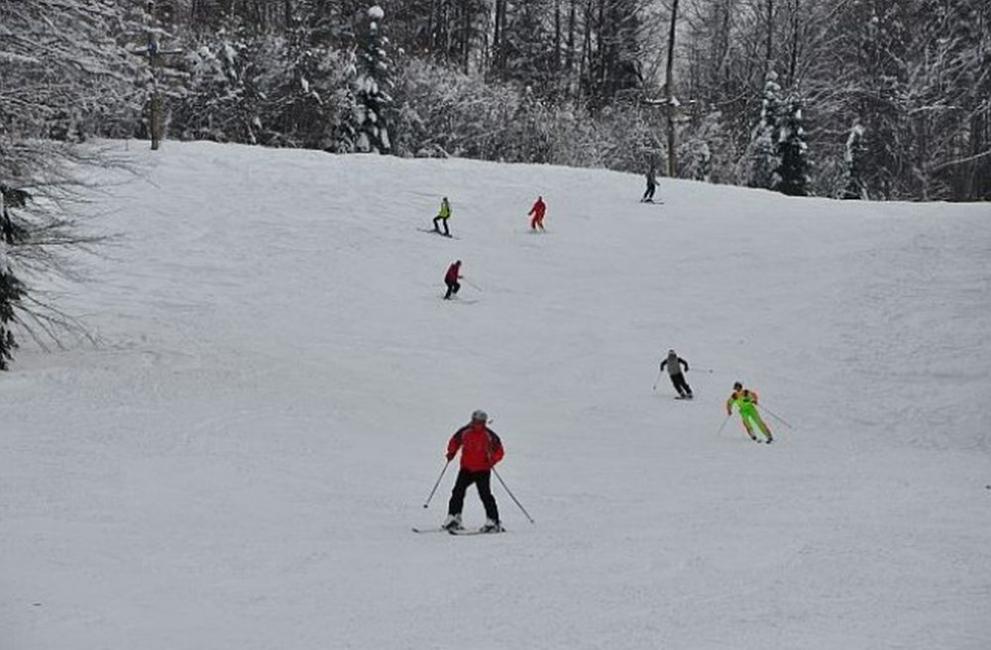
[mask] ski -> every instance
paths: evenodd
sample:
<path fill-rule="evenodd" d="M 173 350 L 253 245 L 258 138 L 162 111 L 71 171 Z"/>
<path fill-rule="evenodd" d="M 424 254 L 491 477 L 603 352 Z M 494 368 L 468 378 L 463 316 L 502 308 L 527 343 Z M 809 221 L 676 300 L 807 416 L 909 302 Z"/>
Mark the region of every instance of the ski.
<path fill-rule="evenodd" d="M 460 536 L 481 535 L 485 535 L 498 534 L 508 532 L 504 529 L 496 531 L 487 532 L 480 530 L 464 529 L 454 530 L 448 531 L 451 535 Z"/>
<path fill-rule="evenodd" d="M 451 239 L 460 239 L 452 235 L 447 234 L 447 235 L 439 231 L 433 229 L 421 228 L 416 228 L 417 231 L 426 233 L 430 234 L 434 234 Z"/>
<path fill-rule="evenodd" d="M 419 534 L 436 533 L 449 532 L 445 529 L 440 527 L 434 528 L 421 528 L 413 527 L 412 532 Z"/>

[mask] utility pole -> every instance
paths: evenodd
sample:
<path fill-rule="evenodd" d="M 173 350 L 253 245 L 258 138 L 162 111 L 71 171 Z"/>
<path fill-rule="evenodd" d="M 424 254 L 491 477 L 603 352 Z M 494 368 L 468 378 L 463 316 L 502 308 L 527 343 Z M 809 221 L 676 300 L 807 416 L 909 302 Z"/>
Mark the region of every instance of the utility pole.
<path fill-rule="evenodd" d="M 158 150 L 165 131 L 164 116 L 164 102 L 159 86 L 159 72 L 162 62 L 161 56 L 183 53 L 181 49 L 167 50 L 160 50 L 158 39 L 158 30 L 150 23 L 146 31 L 146 48 L 142 50 L 132 50 L 132 54 L 147 57 L 149 64 L 151 79 L 151 85 L 149 103 L 149 128 L 152 150 Z M 146 9 L 149 21 L 154 22 L 154 1 L 148 0 Z"/>

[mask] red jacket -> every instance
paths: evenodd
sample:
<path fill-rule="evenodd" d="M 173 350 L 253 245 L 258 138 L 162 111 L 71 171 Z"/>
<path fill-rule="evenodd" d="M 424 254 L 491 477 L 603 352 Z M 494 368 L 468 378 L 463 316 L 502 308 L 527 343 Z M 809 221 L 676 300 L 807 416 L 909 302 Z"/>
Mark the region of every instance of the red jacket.
<path fill-rule="evenodd" d="M 462 469 L 470 471 L 488 471 L 504 457 L 504 451 L 500 438 L 482 422 L 468 424 L 458 430 L 449 440 L 447 456 L 450 461 L 461 448 L 461 458 L 460 465 Z"/>
<path fill-rule="evenodd" d="M 533 214 L 535 218 L 539 220 L 543 218 L 545 213 L 546 205 L 539 197 L 533 206 L 529 214 Z"/>
<path fill-rule="evenodd" d="M 446 273 L 445 278 L 445 283 L 450 285 L 458 281 L 459 275 L 460 265 L 456 263 L 452 263 Z"/>

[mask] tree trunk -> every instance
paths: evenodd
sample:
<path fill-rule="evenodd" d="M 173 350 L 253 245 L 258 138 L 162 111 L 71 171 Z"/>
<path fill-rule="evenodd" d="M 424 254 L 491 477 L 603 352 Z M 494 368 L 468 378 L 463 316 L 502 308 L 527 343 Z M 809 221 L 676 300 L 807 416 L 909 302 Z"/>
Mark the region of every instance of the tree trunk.
<path fill-rule="evenodd" d="M 605 64 L 607 43 L 605 19 L 605 10 L 606 0 L 599 0 L 598 9 L 596 46 L 596 62 L 598 66 L 598 71 L 596 77 L 596 88 L 600 90 L 604 83 L 606 72 Z"/>
<path fill-rule="evenodd" d="M 765 52 L 765 80 L 772 67 L 773 47 L 773 0 L 766 0 L 767 14 L 766 13 L 767 28 Z"/>
<path fill-rule="evenodd" d="M 493 56 L 493 66 L 497 71 L 502 72 L 504 67 L 504 36 L 505 24 L 506 0 L 496 0 L 495 7 L 495 14 L 493 44 L 494 55 Z"/>
<path fill-rule="evenodd" d="M 788 87 L 794 87 L 796 83 L 797 67 L 800 46 L 799 33 L 800 19 L 799 21 L 800 0 L 793 0 L 791 14 L 792 23 L 791 46 L 789 56 Z"/>
<path fill-rule="evenodd" d="M 584 19 L 584 29 L 582 51 L 579 63 L 579 95 L 583 92 L 589 92 L 591 84 L 590 79 L 592 74 L 591 69 L 591 35 L 592 23 L 591 19 L 592 9 L 592 0 L 587 0 L 586 5 Z"/>
<path fill-rule="evenodd" d="M 570 0 L 569 18 L 568 25 L 567 51 L 566 56 L 566 69 L 570 76 L 573 70 L 574 60 L 574 56 L 576 16 L 576 8 L 577 0 Z"/>
<path fill-rule="evenodd" d="M 674 76 L 673 67 L 678 7 L 678 0 L 673 0 L 670 25 L 667 57 L 666 76 L 667 126 L 668 162 L 668 176 L 672 178 L 676 177 L 677 171 L 676 139 L 674 118 L 675 112 Z"/>
<path fill-rule="evenodd" d="M 463 70 L 466 75 L 469 72 L 472 16 L 471 4 L 465 0 L 462 4 L 463 16 L 463 21 L 462 28 L 463 32 L 462 55 L 462 62 Z"/>

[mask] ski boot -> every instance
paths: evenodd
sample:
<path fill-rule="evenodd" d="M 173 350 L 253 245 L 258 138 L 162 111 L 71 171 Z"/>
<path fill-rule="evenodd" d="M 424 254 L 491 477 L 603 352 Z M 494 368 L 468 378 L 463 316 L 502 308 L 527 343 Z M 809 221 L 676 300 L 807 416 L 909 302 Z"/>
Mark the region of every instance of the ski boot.
<path fill-rule="evenodd" d="M 490 519 L 487 519 L 485 524 L 479 530 L 479 532 L 484 533 L 494 533 L 503 532 L 504 528 L 500 524 L 499 522 L 496 522 Z"/>
<path fill-rule="evenodd" d="M 449 531 L 463 530 L 463 526 L 461 520 L 461 513 L 457 514 L 449 514 L 441 527 L 443 529 Z"/>

